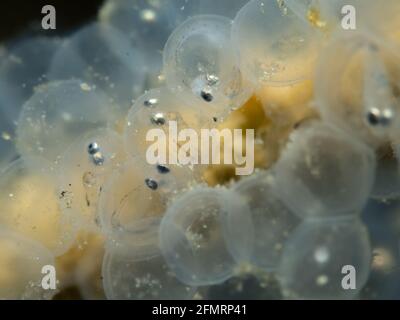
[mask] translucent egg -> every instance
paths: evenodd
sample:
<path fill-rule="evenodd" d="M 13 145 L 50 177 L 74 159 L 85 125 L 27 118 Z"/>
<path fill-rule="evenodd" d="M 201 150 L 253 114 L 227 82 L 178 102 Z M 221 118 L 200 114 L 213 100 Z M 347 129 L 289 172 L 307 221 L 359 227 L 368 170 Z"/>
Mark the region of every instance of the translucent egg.
<path fill-rule="evenodd" d="M 190 104 L 213 117 L 226 116 L 230 111 L 243 105 L 250 97 L 252 90 L 239 69 L 237 56 L 232 45 L 230 32 L 232 21 L 225 17 L 214 15 L 202 15 L 190 18 L 174 30 L 167 42 L 163 53 L 164 73 L 168 87 L 179 97 L 184 99 L 185 103 Z"/>
<path fill-rule="evenodd" d="M 112 26 L 123 32 L 129 39 L 132 45 L 144 53 L 145 64 L 146 88 L 148 89 L 159 86 L 162 82 L 160 77 L 162 66 L 162 51 L 168 37 L 174 28 L 176 27 L 174 19 L 174 7 L 172 1 L 161 1 L 133 0 L 108 0 L 102 8 L 99 15 L 100 20 L 103 24 Z"/>
<path fill-rule="evenodd" d="M 224 282 L 233 275 L 236 265 L 235 261 L 226 242 L 233 241 L 240 245 L 242 240 L 247 241 L 248 235 L 238 232 L 234 233 L 238 238 L 232 238 L 233 233 L 227 233 L 226 228 L 229 215 L 234 214 L 234 211 L 246 210 L 244 203 L 237 198 L 235 194 L 223 189 L 201 188 L 196 188 L 184 194 L 169 205 L 168 209 L 161 223 L 160 232 L 160 248 L 167 263 L 179 280 L 189 285 L 198 286 L 212 285 Z M 245 224 L 243 232 L 247 231 Z"/>
<path fill-rule="evenodd" d="M 134 250 L 124 254 L 120 251 L 114 252 L 110 250 L 106 252 L 103 262 L 102 272 L 103 278 L 103 284 L 107 298 L 113 300 L 178 300 L 191 299 L 196 292 L 196 288 L 187 286 L 181 283 L 169 269 L 163 258 L 160 254 L 150 257 L 145 258 L 136 256 Z"/>
<path fill-rule="evenodd" d="M 35 37 L 33 38 L 24 38 L 10 45 L 0 63 L 0 105 L 4 107 L 7 113 L 13 121 L 17 120 L 20 111 L 23 105 L 32 95 L 36 86 L 47 82 L 47 74 L 50 62 L 56 50 L 61 42 L 56 38 Z"/>
<path fill-rule="evenodd" d="M 337 36 L 321 55 L 316 78 L 316 105 L 322 116 L 327 121 L 332 122 L 355 135 L 373 147 L 378 148 L 387 143 L 392 130 L 396 127 L 400 105 L 400 101 L 395 93 L 399 90 L 400 56 L 392 47 L 371 33 L 343 33 L 337 34 Z"/>
<path fill-rule="evenodd" d="M 237 197 L 241 197 L 246 202 L 250 209 L 250 218 L 253 225 L 253 229 L 251 234 L 254 238 L 254 244 L 252 249 L 251 262 L 255 265 L 267 271 L 274 271 L 279 264 L 284 244 L 293 231 L 300 224 L 300 219 L 292 212 L 288 208 L 279 198 L 276 188 L 276 182 L 274 176 L 269 172 L 260 172 L 250 177 L 243 179 L 233 186 L 233 191 L 237 192 Z M 243 229 L 244 223 L 238 220 L 242 232 L 250 236 L 250 234 Z M 242 216 L 248 214 L 248 212 L 236 211 L 234 212 Z"/>
<path fill-rule="evenodd" d="M 166 88 L 162 88 L 149 91 L 139 98 L 132 107 L 127 117 L 124 137 L 126 150 L 131 156 L 140 156 L 145 157 L 152 162 L 159 162 L 154 164 L 175 164 L 188 165 L 199 164 L 199 152 L 200 146 L 191 151 L 189 156 L 183 158 L 187 160 L 184 164 L 180 162 L 181 157 L 178 157 L 180 150 L 188 141 L 186 135 L 180 138 L 182 130 L 188 129 L 192 129 L 199 134 L 202 127 L 208 128 L 211 125 L 212 119 L 205 116 L 199 111 L 189 107 L 184 103 L 179 100 Z M 166 137 L 164 141 L 161 141 L 160 136 Z M 196 166 L 195 171 L 200 171 L 200 167 Z M 174 142 L 171 146 L 169 140 Z"/>
<path fill-rule="evenodd" d="M 67 80 L 69 81 L 52 82 L 37 89 L 35 93 L 24 105 L 19 118 L 17 129 L 17 149 L 24 156 L 38 156 L 50 161 L 56 161 L 74 141 L 84 134 L 95 129 L 109 126 L 114 128 L 118 119 L 116 115 L 119 109 L 111 103 L 108 97 L 99 90 L 86 90 L 85 83 L 78 80 Z"/>
<path fill-rule="evenodd" d="M 47 265 L 55 266 L 54 258 L 52 254 L 44 247 L 38 243 L 22 236 L 1 226 L 0 227 L 0 300 L 33 300 L 50 299 L 58 291 L 52 290 L 44 290 L 42 287 L 42 280 L 45 275 L 42 272 L 42 268 Z"/>
<path fill-rule="evenodd" d="M 65 41 L 55 55 L 51 65 L 49 76 L 50 80 L 61 80 L 80 79 L 87 82 L 89 91 L 91 86 L 95 86 L 103 91 L 125 110 L 130 106 L 133 98 L 137 96 L 143 91 L 144 83 L 143 57 L 136 49 L 131 46 L 128 39 L 121 33 L 110 26 L 94 23 L 80 30 L 70 38 Z"/>
<path fill-rule="evenodd" d="M 42 159 L 26 157 L 15 161 L 0 175 L 0 199 L 1 207 L 0 224 L 29 238 L 36 240 L 46 247 L 57 256 L 66 252 L 72 245 L 75 239 L 76 231 L 70 219 L 62 214 L 58 200 L 54 181 L 52 178 L 51 165 Z"/>
<path fill-rule="evenodd" d="M 369 276 L 371 260 L 371 250 L 368 233 L 363 224 L 357 220 L 313 220 L 304 222 L 289 239 L 284 248 L 278 274 L 283 292 L 286 297 L 300 299 L 350 299 L 356 297 L 365 284 Z"/>
<path fill-rule="evenodd" d="M 345 133 L 327 124 L 317 121 L 299 129 L 293 133 L 275 168 L 279 195 L 296 214 L 303 218 L 344 216 L 358 214 L 366 203 L 374 183 L 376 160 L 372 149 Z"/>
<path fill-rule="evenodd" d="M 201 0 L 203 1 L 191 0 L 158 1 L 138 0 L 108 0 L 100 11 L 99 18 L 102 23 L 114 26 L 128 36 L 133 46 L 145 52 L 146 66 L 146 87 L 149 88 L 159 87 L 163 82 L 163 76 L 160 76 L 162 67 L 162 52 L 168 38 L 175 28 L 189 17 L 194 15 L 205 14 L 216 14 L 233 18 L 241 6 L 245 4 L 248 0 Z"/>
<path fill-rule="evenodd" d="M 97 129 L 86 134 L 69 147 L 61 157 L 58 168 L 59 183 L 58 187 L 60 200 L 60 204 L 64 214 L 74 217 L 79 227 L 86 230 L 97 230 L 96 220 L 96 215 L 99 195 L 105 183 L 112 173 L 125 163 L 125 152 L 122 139 L 120 136 L 110 129 Z"/>
<path fill-rule="evenodd" d="M 136 158 L 128 161 L 123 167 L 115 171 L 102 189 L 99 202 L 99 219 L 100 225 L 103 231 L 109 238 L 109 246 L 119 247 L 122 245 L 131 245 L 137 252 L 141 247 L 141 252 L 147 254 L 151 254 L 151 248 L 155 247 L 154 243 L 158 242 L 158 232 L 160 220 L 166 210 L 167 200 L 172 198 L 180 191 L 186 188 L 190 180 L 190 172 L 183 168 L 173 167 L 168 167 L 170 171 L 160 170 L 158 166 L 149 165 L 140 158 Z"/>
<path fill-rule="evenodd" d="M 234 20 L 232 31 L 232 38 L 240 57 L 240 64 L 243 74 L 250 79 L 257 85 L 265 84 L 279 86 L 292 84 L 311 77 L 320 43 L 320 35 L 303 20 L 293 13 L 290 9 L 285 6 L 283 1 L 269 0 L 252 0 L 241 9 Z"/>

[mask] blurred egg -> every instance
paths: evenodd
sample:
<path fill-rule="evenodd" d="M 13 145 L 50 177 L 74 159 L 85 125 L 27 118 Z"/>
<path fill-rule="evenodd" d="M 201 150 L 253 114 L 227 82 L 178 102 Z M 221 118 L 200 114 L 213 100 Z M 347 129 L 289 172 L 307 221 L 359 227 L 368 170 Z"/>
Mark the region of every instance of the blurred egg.
<path fill-rule="evenodd" d="M 120 105 L 123 110 L 127 110 L 130 105 L 132 100 L 140 94 L 144 88 L 144 83 L 143 58 L 141 54 L 138 50 L 131 46 L 127 38 L 119 31 L 110 26 L 94 23 L 81 29 L 70 38 L 66 39 L 58 49 L 52 61 L 49 74 L 50 80 L 62 80 L 79 79 L 88 83 L 87 90 L 93 87 L 98 88 L 107 94 L 116 104 Z"/>
<path fill-rule="evenodd" d="M 24 105 L 18 120 L 17 133 L 17 138 L 16 142 L 18 151 L 24 156 L 38 156 L 49 161 L 56 161 L 74 141 L 84 134 L 94 129 L 107 127 L 116 127 L 118 108 L 112 104 L 107 96 L 99 90 L 85 90 L 85 83 L 78 80 L 69 80 L 67 81 L 52 82 L 37 89 L 35 93 Z"/>

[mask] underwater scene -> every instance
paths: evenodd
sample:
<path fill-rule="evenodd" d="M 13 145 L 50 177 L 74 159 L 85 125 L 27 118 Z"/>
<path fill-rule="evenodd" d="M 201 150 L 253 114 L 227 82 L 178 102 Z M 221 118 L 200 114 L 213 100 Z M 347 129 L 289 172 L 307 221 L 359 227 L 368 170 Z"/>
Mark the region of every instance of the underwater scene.
<path fill-rule="evenodd" d="M 86 0 L 94 5 L 91 14 L 84 13 L 76 2 L 77 17 L 56 3 L 39 5 L 32 20 L 20 22 L 15 9 L 5 14 L 20 27 L 0 33 L 0 300 L 359 300 L 400 299 L 400 0 Z"/>

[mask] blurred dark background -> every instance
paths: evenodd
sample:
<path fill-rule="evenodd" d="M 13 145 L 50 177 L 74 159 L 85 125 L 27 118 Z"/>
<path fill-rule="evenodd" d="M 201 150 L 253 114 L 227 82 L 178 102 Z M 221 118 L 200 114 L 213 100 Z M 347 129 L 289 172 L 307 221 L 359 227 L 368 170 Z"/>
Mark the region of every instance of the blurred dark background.
<path fill-rule="evenodd" d="M 59 35 L 70 32 L 83 24 L 96 18 L 98 11 L 104 0 L 82 0 L 78 1 L 74 0 L 0 0 L 0 42 L 10 39 L 25 32 L 38 33 L 44 33 L 47 35 Z M 52 5 L 56 8 L 57 18 L 57 30 L 42 30 L 41 25 L 41 21 L 44 16 L 41 12 L 44 5 Z"/>

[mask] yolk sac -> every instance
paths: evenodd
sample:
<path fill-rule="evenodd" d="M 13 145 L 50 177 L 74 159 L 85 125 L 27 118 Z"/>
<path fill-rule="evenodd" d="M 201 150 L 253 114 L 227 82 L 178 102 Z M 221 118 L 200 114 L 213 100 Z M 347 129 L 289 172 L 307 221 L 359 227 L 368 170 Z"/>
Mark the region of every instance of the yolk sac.
<path fill-rule="evenodd" d="M 229 216 L 237 211 L 246 210 L 244 203 L 229 191 L 223 189 L 201 188 L 196 188 L 187 192 L 170 204 L 167 211 L 162 220 L 160 228 L 160 247 L 167 264 L 176 275 L 179 280 L 188 285 L 196 286 L 211 285 L 221 283 L 228 279 L 233 275 L 236 264 L 227 243 L 231 241 L 241 246 L 241 240 L 246 241 L 246 233 L 228 232 L 227 224 L 231 224 L 232 220 L 236 221 L 237 217 L 228 222 Z"/>
<path fill-rule="evenodd" d="M 366 145 L 342 131 L 325 123 L 316 121 L 294 132 L 275 167 L 277 187 L 280 193 L 280 197 L 294 213 L 303 218 L 313 218 L 322 217 L 326 218 L 355 216 L 360 213 L 368 199 L 374 183 L 376 164 L 375 152 Z"/>
<path fill-rule="evenodd" d="M 37 241 L 57 256 L 63 254 L 73 245 L 76 235 L 76 230 L 73 217 L 64 215 L 59 204 L 55 185 L 56 183 L 52 165 L 40 158 L 24 157 L 15 161 L 0 174 L 0 200 L 1 206 L 0 225 L 29 238 Z"/>
<path fill-rule="evenodd" d="M 265 84 L 277 86 L 289 85 L 311 77 L 320 44 L 320 35 L 304 21 L 297 16 L 288 8 L 279 4 L 278 0 L 251 0 L 237 14 L 232 27 L 232 38 L 240 57 L 240 67 L 245 76 L 252 80 L 255 85 L 260 86 Z"/>
<path fill-rule="evenodd" d="M 204 114 L 210 114 L 210 119 L 214 116 L 221 116 L 225 117 L 233 110 L 243 105 L 250 97 L 252 89 L 239 70 L 239 62 L 231 40 L 231 27 L 232 21 L 225 17 L 214 15 L 201 15 L 188 19 L 173 32 L 165 45 L 163 58 L 166 81 L 169 88 L 187 104 L 199 109 Z"/>
<path fill-rule="evenodd" d="M 277 274 L 281 284 L 282 291 L 287 298 L 296 299 L 350 299 L 355 298 L 367 281 L 369 276 L 371 259 L 371 248 L 368 233 L 364 225 L 358 219 L 350 220 L 306 220 L 289 238 L 284 248 Z M 347 266 L 351 267 L 355 280 L 356 287 L 346 291 L 342 286 L 344 277 L 349 271 L 343 268 Z"/>

